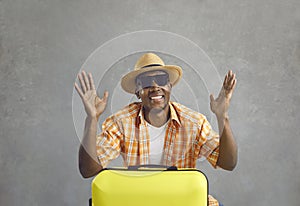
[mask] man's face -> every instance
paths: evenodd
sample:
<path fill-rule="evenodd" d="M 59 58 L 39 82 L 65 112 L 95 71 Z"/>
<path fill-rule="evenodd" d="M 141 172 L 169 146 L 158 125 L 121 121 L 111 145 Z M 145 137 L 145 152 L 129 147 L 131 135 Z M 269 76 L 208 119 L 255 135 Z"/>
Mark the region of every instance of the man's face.
<path fill-rule="evenodd" d="M 161 110 L 167 109 L 170 98 L 171 89 L 171 85 L 169 81 L 169 77 L 167 73 L 162 71 L 150 71 L 152 72 L 147 72 L 142 74 L 138 76 L 136 80 L 136 84 L 138 92 L 138 96 L 141 98 L 144 108 L 149 111 L 155 111 L 156 109 Z"/>

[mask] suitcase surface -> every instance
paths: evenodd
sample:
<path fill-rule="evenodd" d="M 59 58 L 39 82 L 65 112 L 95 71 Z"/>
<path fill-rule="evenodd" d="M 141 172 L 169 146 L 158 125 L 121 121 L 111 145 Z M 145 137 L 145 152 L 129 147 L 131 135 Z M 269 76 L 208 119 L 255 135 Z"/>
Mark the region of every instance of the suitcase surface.
<path fill-rule="evenodd" d="M 135 169 L 104 169 L 96 176 L 92 182 L 92 205 L 95 206 L 173 206 L 207 206 L 208 196 L 208 182 L 206 176 L 201 171 L 194 169 L 177 169 L 173 167 L 172 169 L 160 170 L 162 169 L 149 169 L 145 168 Z"/>

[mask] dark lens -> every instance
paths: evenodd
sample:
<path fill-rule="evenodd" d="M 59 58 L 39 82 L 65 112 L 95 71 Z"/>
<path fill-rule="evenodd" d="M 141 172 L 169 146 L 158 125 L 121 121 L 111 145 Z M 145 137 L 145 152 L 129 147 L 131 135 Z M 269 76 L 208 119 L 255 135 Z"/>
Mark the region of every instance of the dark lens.
<path fill-rule="evenodd" d="M 168 79 L 168 74 L 159 74 L 161 75 L 149 76 L 142 76 L 138 77 L 138 78 L 142 85 L 142 89 L 143 88 L 151 87 L 153 83 L 153 80 L 157 85 L 161 86 L 165 86 L 168 82 L 169 78 Z"/>
<path fill-rule="evenodd" d="M 154 81 L 160 86 L 165 86 L 168 82 L 168 75 L 166 74 L 160 74 L 162 75 L 158 75 L 154 76 Z"/>
<path fill-rule="evenodd" d="M 140 77 L 140 80 L 142 84 L 143 89 L 144 88 L 152 86 L 152 84 L 153 78 L 148 76 L 144 76 Z"/>

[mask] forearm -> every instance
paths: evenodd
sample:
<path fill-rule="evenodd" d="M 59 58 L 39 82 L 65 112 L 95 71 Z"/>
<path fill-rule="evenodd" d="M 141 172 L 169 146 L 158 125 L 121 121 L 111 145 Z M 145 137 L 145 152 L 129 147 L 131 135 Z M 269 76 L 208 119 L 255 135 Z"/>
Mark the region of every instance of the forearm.
<path fill-rule="evenodd" d="M 232 133 L 230 126 L 229 120 L 226 114 L 225 116 L 217 117 L 218 121 L 219 131 L 220 136 L 219 157 L 217 163 L 217 165 L 226 170 L 232 170 L 235 168 L 237 161 L 237 146 Z"/>
<path fill-rule="evenodd" d="M 96 148 L 97 123 L 97 118 L 87 117 L 85 121 L 85 125 L 83 139 L 80 146 L 79 153 L 79 169 L 82 176 L 86 178 L 91 177 L 97 174 L 102 168 L 100 164 L 97 159 Z"/>

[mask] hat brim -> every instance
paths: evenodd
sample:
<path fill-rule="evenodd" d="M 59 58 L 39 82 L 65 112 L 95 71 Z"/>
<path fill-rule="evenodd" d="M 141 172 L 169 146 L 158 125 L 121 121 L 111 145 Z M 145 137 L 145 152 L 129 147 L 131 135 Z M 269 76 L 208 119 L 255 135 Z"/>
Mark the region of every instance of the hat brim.
<path fill-rule="evenodd" d="M 121 81 L 121 85 L 124 90 L 129 93 L 135 94 L 136 90 L 136 86 L 135 82 L 136 78 L 138 75 L 146 72 L 151 71 L 159 70 L 167 72 L 169 75 L 170 83 L 174 86 L 180 79 L 182 75 L 182 71 L 181 67 L 174 65 L 167 65 L 163 66 L 156 66 L 148 67 L 137 70 L 130 72 L 122 77 Z"/>

